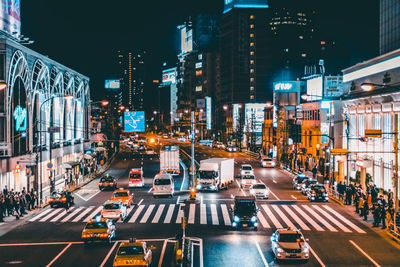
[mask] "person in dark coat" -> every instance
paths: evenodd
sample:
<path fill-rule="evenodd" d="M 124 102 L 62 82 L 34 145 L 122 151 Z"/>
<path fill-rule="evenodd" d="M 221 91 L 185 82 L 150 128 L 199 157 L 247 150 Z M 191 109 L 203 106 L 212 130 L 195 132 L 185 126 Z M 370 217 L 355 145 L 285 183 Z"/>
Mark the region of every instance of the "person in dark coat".
<path fill-rule="evenodd" d="M 365 197 L 364 201 L 363 206 L 362 214 L 364 218 L 364 221 L 367 221 L 367 218 L 369 211 L 368 197 Z"/>
<path fill-rule="evenodd" d="M 374 221 L 373 223 L 373 227 L 379 227 L 380 222 L 379 218 L 380 220 L 380 212 L 379 207 L 377 203 L 376 202 L 373 206 L 373 217 Z"/>
<path fill-rule="evenodd" d="M 4 214 L 6 209 L 5 204 L 5 197 L 1 196 L 0 197 L 0 222 L 4 222 L 3 217 L 4 219 Z"/>

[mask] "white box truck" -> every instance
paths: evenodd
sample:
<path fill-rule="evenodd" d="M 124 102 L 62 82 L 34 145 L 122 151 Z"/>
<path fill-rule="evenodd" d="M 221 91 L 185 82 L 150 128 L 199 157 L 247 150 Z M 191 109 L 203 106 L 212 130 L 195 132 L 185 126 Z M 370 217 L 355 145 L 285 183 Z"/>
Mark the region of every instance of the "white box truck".
<path fill-rule="evenodd" d="M 178 175 L 180 172 L 180 162 L 179 147 L 177 146 L 163 146 L 161 150 L 160 151 L 160 171 L 163 171 L 169 173 L 173 175 Z"/>
<path fill-rule="evenodd" d="M 209 159 L 200 161 L 200 165 L 198 173 L 198 177 L 196 186 L 197 190 L 213 190 L 217 191 L 223 188 L 227 188 L 229 184 L 233 182 L 234 178 L 234 159 L 224 158 L 213 158 Z"/>

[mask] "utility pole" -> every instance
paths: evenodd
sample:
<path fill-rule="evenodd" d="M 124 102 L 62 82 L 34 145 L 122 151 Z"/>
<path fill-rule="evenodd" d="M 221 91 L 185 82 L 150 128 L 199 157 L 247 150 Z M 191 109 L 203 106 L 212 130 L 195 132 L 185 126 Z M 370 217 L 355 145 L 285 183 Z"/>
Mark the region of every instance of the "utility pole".
<path fill-rule="evenodd" d="M 346 131 L 346 135 L 347 147 L 348 151 L 350 151 L 349 145 L 350 147 L 349 136 L 349 118 L 347 113 L 345 114 L 346 118 L 345 120 L 347 127 Z M 350 174 L 349 157 L 349 153 L 347 153 L 346 156 L 347 171 L 346 182 L 348 186 L 349 184 L 350 178 Z"/>
<path fill-rule="evenodd" d="M 192 177 L 191 182 L 191 186 L 194 186 L 195 180 L 195 167 L 194 156 L 195 138 L 195 113 L 193 110 L 191 113 L 191 142 L 192 140 L 191 149 L 191 171 Z"/>
<path fill-rule="evenodd" d="M 395 133 L 394 131 L 395 137 L 394 146 L 395 160 L 395 164 L 394 183 L 395 195 L 395 199 L 394 222 L 394 230 L 396 234 L 397 232 L 397 228 L 396 224 L 397 214 L 399 207 L 399 189 L 398 184 L 399 186 L 399 181 L 398 170 L 399 172 L 398 163 L 398 114 L 395 114 Z"/>

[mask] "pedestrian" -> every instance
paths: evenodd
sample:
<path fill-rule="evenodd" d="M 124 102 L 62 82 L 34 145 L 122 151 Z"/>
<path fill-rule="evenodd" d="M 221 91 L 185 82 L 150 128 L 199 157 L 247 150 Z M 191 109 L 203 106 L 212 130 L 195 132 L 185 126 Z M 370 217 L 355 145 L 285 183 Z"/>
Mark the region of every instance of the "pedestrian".
<path fill-rule="evenodd" d="M 8 189 L 6 184 L 3 190 L 3 195 L 4 197 L 8 195 Z"/>
<path fill-rule="evenodd" d="M 315 164 L 312 170 L 313 175 L 313 179 L 316 179 L 317 177 L 317 171 L 318 173 L 317 167 Z"/>
<path fill-rule="evenodd" d="M 25 193 L 26 205 L 28 211 L 31 210 L 31 196 L 29 191 L 26 195 Z"/>
<path fill-rule="evenodd" d="M 387 194 L 388 198 L 388 202 L 391 200 L 393 200 L 393 193 L 391 189 L 389 189 Z"/>
<path fill-rule="evenodd" d="M 4 196 L 1 196 L 0 194 L 0 222 L 4 222 L 3 217 L 4 217 L 5 209 L 5 200 Z"/>
<path fill-rule="evenodd" d="M 378 202 L 379 208 L 379 218 L 382 223 L 382 229 L 385 229 L 386 227 L 386 205 L 387 205 L 386 201 L 383 196 L 384 195 L 380 195 L 379 198 Z"/>
<path fill-rule="evenodd" d="M 375 184 L 371 190 L 371 197 L 372 203 L 375 203 L 377 200 L 379 190 L 377 188 Z"/>
<path fill-rule="evenodd" d="M 309 167 L 308 156 L 305 161 L 305 165 L 304 163 L 305 167 L 305 171 L 308 171 L 309 169 Z"/>
<path fill-rule="evenodd" d="M 380 216 L 378 204 L 374 203 L 373 208 L 373 217 L 374 221 L 373 223 L 373 227 L 379 227 L 380 222 L 379 218 Z"/>
<path fill-rule="evenodd" d="M 364 218 L 364 221 L 367 221 L 367 217 L 369 212 L 369 207 L 367 199 L 368 198 L 367 196 L 364 200 L 362 213 Z"/>
<path fill-rule="evenodd" d="M 357 214 L 360 213 L 360 207 L 362 207 L 362 203 L 359 202 L 362 202 L 361 196 L 361 192 L 359 191 L 357 191 L 354 198 L 354 204 L 356 209 L 355 211 Z"/>

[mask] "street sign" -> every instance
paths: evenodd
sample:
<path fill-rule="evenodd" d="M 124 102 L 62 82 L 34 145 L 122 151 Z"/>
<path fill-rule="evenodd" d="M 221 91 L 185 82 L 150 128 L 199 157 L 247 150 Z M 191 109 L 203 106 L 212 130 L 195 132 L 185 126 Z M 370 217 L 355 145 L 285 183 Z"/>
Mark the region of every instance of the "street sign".
<path fill-rule="evenodd" d="M 52 162 L 48 162 L 47 165 L 47 166 L 48 169 L 52 169 L 53 167 L 53 166 Z"/>
<path fill-rule="evenodd" d="M 382 132 L 381 130 L 369 129 L 365 129 L 365 137 L 376 138 L 381 138 L 382 136 Z"/>
<path fill-rule="evenodd" d="M 331 149 L 331 155 L 347 155 L 349 153 L 348 150 L 349 149 Z"/>

